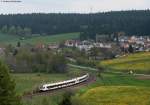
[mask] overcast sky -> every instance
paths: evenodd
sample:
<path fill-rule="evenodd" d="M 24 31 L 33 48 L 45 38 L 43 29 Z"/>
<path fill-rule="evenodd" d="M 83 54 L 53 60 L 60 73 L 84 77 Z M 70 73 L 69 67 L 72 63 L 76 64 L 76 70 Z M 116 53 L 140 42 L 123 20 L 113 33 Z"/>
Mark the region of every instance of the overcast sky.
<path fill-rule="evenodd" d="M 22 0 L 22 2 L 20 3 L 8 3 L 0 2 L 0 14 L 5 13 L 5 14 L 10 13 L 33 13 L 37 12 L 52 13 L 60 13 L 58 12 L 64 13 L 62 12 L 69 13 L 73 12 L 80 13 L 88 13 L 92 11 L 93 12 L 98 12 L 109 11 L 114 10 L 112 11 L 127 10 L 137 9 L 136 10 L 142 9 L 146 9 L 150 8 L 150 0 Z"/>

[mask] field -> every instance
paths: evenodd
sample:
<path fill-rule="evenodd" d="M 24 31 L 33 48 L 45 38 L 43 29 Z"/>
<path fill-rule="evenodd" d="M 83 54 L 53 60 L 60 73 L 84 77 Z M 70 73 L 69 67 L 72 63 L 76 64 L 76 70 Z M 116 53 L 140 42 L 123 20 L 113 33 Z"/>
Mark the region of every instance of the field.
<path fill-rule="evenodd" d="M 96 76 L 96 80 L 94 83 L 90 84 L 87 86 L 80 88 L 77 91 L 77 95 L 83 97 L 80 99 L 84 100 L 88 99 L 88 100 L 92 101 L 82 105 L 101 105 L 101 104 L 91 103 L 92 102 L 97 102 L 96 100 L 98 100 L 103 96 L 99 96 L 101 91 L 101 89 L 106 89 L 103 94 L 108 91 L 109 92 L 111 88 L 113 92 L 105 95 L 104 98 L 106 98 L 107 101 L 111 103 L 112 101 L 117 102 L 122 102 L 122 103 L 126 102 L 130 102 L 130 100 L 124 101 L 126 100 L 121 100 L 117 99 L 121 96 L 125 99 L 129 96 L 127 95 L 133 95 L 135 92 L 133 88 L 137 89 L 137 92 L 142 91 L 143 91 L 144 94 L 140 93 L 135 94 L 136 95 L 132 96 L 136 98 L 132 100 L 134 100 L 138 98 L 142 99 L 141 97 L 144 97 L 149 96 L 149 92 L 150 90 L 148 89 L 150 86 L 150 80 L 142 80 L 138 79 L 134 76 L 126 74 L 108 73 L 103 73 L 101 78 L 96 75 L 97 73 L 93 71 L 91 73 Z M 74 69 L 73 67 L 69 73 L 65 74 L 40 74 L 40 77 L 39 74 L 12 74 L 13 78 L 16 80 L 16 84 L 17 88 L 16 87 L 17 94 L 23 94 L 24 92 L 28 92 L 33 90 L 34 89 L 39 85 L 42 83 L 58 81 L 65 80 L 69 78 L 72 78 L 73 75 L 77 75 L 82 72 L 81 71 L 80 69 Z M 48 104 L 46 105 L 58 105 L 58 103 L 62 100 L 62 96 L 64 91 L 59 91 L 47 96 L 36 96 L 31 98 L 33 99 L 24 99 L 23 101 L 23 105 L 43 105 L 43 104 L 45 100 Z M 95 98 L 95 100 L 90 100 L 92 98 L 86 96 L 90 93 L 91 89 L 93 90 L 97 89 L 98 96 L 97 97 L 99 98 Z M 121 90 L 117 92 L 116 88 L 118 88 Z M 138 95 L 142 95 L 139 97 L 137 97 L 135 96 Z M 114 105 L 120 105 L 118 104 L 111 104 Z M 113 99 L 110 97 L 113 97 L 114 100 L 110 100 Z M 112 105 L 107 103 L 106 105 L 108 105 Z M 119 104 L 122 105 L 127 105 L 125 104 Z M 117 93 L 118 94 L 113 94 L 113 93 Z M 133 105 L 137 105 L 139 104 L 135 104 Z M 93 95 L 96 96 L 96 95 L 97 94 Z M 92 94 L 91 97 L 93 97 Z M 106 104 L 102 104 L 103 105 L 105 105 Z M 123 94 L 122 92 L 123 90 Z"/>
<path fill-rule="evenodd" d="M 23 105 L 59 105 L 59 104 L 63 98 L 63 93 L 65 92 L 62 91 L 58 91 L 60 92 L 55 92 L 54 94 L 43 96 L 35 96 L 31 98 L 27 99 L 24 99 L 23 101 Z"/>
<path fill-rule="evenodd" d="M 22 74 L 24 73 L 20 74 L 11 74 L 12 78 L 15 80 L 16 84 L 16 90 L 17 94 L 21 95 L 25 93 L 26 92 L 30 92 L 35 89 L 40 85 L 44 83 L 51 83 L 65 80 L 73 78 L 81 75 L 82 71 L 78 69 L 69 68 L 68 72 L 63 74 L 45 74 L 39 73 L 41 74 L 37 73 L 26 73 Z"/>
<path fill-rule="evenodd" d="M 150 52 L 145 52 L 143 53 L 139 53 L 131 55 L 125 56 L 127 57 L 122 57 L 112 60 L 108 60 L 101 62 L 101 65 L 105 67 L 106 69 L 111 70 L 118 71 L 127 72 L 131 70 L 137 73 L 150 73 Z"/>
<path fill-rule="evenodd" d="M 16 90 L 18 94 L 23 94 L 25 92 L 29 92 L 31 91 L 40 85 L 44 83 L 49 83 L 53 82 L 60 81 L 64 80 L 69 79 L 69 76 L 68 76 L 64 74 L 40 74 L 40 77 L 39 74 L 12 74 L 12 77 L 15 79 L 16 83 Z"/>
<path fill-rule="evenodd" d="M 65 34 L 61 34 L 46 36 L 35 36 L 28 38 L 23 39 L 25 40 L 20 40 L 21 37 L 17 36 L 4 34 L 0 34 L 0 44 L 15 44 L 19 41 L 23 44 L 31 44 L 44 43 L 46 44 L 56 42 L 60 42 L 70 39 L 75 39 L 79 38 L 79 33 L 67 33 Z"/>
<path fill-rule="evenodd" d="M 80 105 L 150 105 L 150 89 L 148 88 L 143 87 L 129 86 L 103 86 L 95 88 L 89 90 L 84 94 L 79 97 L 81 99 L 78 99 L 80 103 Z"/>
<path fill-rule="evenodd" d="M 69 71 L 67 73 L 63 74 L 47 74 L 31 73 L 21 74 L 23 73 L 17 74 L 11 74 L 12 78 L 15 80 L 16 84 L 16 91 L 18 95 L 22 95 L 26 93 L 30 92 L 35 89 L 39 86 L 44 83 L 50 83 L 54 82 L 61 81 L 73 78 L 78 76 L 81 75 L 82 71 L 78 69 L 70 68 L 69 67 Z M 23 105 L 43 105 L 44 102 L 42 101 L 47 101 L 48 104 L 46 105 L 58 105 L 58 103 L 62 100 L 62 96 L 64 92 L 64 91 L 59 90 L 61 91 L 55 92 L 53 93 L 55 94 L 43 96 L 36 96 L 31 98 L 33 99 L 25 99 L 21 100 L 23 101 Z"/>
<path fill-rule="evenodd" d="M 73 97 L 73 102 L 77 105 L 150 105 L 150 98 L 149 100 L 150 94 L 150 88 L 149 90 L 150 84 L 150 80 L 140 80 L 136 78 L 136 76 L 129 75 L 127 74 L 109 73 L 103 73 L 100 78 L 97 76 L 96 82 L 88 86 L 81 89 L 77 92 L 76 96 Z"/>
<path fill-rule="evenodd" d="M 18 36 L 11 35 L 5 34 L 1 34 L 0 32 L 0 44 L 3 44 L 14 43 L 18 41 L 19 41 L 20 37 Z"/>

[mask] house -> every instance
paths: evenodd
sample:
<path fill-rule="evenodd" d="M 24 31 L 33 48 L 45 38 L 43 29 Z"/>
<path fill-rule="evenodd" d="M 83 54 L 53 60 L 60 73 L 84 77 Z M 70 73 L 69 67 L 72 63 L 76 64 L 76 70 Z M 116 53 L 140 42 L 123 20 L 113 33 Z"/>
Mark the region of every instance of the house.
<path fill-rule="evenodd" d="M 59 48 L 59 44 L 55 43 L 52 43 L 48 45 L 48 49 L 58 49 Z"/>
<path fill-rule="evenodd" d="M 73 47 L 78 46 L 79 43 L 80 45 L 80 41 L 76 40 L 68 40 L 65 42 L 65 46 L 69 47 Z"/>
<path fill-rule="evenodd" d="M 45 47 L 45 45 L 40 43 L 41 44 L 37 44 L 35 48 L 38 49 L 44 49 Z"/>
<path fill-rule="evenodd" d="M 94 47 L 99 48 L 108 48 L 108 49 L 112 48 L 111 44 L 109 43 L 94 43 Z"/>
<path fill-rule="evenodd" d="M 91 45 L 83 45 L 83 44 L 76 47 L 80 50 L 83 50 L 88 51 L 95 46 Z"/>
<path fill-rule="evenodd" d="M 93 42 L 94 41 L 85 40 L 81 42 L 76 44 L 76 46 L 79 50 L 83 50 L 88 51 L 92 48 L 94 47 Z"/>

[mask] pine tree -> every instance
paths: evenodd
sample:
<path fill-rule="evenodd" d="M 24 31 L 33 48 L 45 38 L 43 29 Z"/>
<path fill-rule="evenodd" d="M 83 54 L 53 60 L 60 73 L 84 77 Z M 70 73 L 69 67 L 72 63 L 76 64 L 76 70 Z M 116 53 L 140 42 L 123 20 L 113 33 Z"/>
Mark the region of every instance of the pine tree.
<path fill-rule="evenodd" d="M 16 34 L 16 27 L 15 26 L 11 26 L 9 29 L 9 34 L 17 35 Z"/>
<path fill-rule="evenodd" d="M 15 91 L 15 85 L 14 81 L 12 81 L 10 76 L 9 73 L 8 67 L 5 65 L 0 61 L 0 105 L 21 105 L 20 100 L 20 98 L 16 96 Z"/>
<path fill-rule="evenodd" d="M 8 33 L 8 29 L 7 25 L 6 25 L 2 27 L 1 32 L 4 33 Z"/>
<path fill-rule="evenodd" d="M 29 28 L 24 28 L 24 35 L 29 36 L 32 34 L 32 30 Z"/>
<path fill-rule="evenodd" d="M 133 45 L 129 45 L 128 51 L 131 53 L 135 52 L 134 51 L 133 47 L 131 46 Z"/>
<path fill-rule="evenodd" d="M 17 26 L 16 30 L 16 34 L 19 35 L 23 35 L 24 34 L 24 30 L 19 26 Z"/>

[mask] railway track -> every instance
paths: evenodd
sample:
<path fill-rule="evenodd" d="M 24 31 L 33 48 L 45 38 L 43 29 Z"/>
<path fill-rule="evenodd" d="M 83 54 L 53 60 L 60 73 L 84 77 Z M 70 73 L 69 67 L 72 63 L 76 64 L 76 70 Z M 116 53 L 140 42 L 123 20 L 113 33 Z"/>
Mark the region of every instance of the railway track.
<path fill-rule="evenodd" d="M 96 79 L 94 75 L 90 75 L 90 77 L 88 78 L 89 79 L 81 83 L 77 84 L 67 87 L 62 88 L 60 89 L 52 90 L 44 92 L 40 92 L 34 91 L 27 93 L 22 96 L 23 99 L 31 99 L 35 96 L 41 96 L 52 95 L 56 93 L 57 92 L 61 92 L 63 90 L 74 89 L 72 90 L 77 89 L 83 86 L 86 86 L 96 81 Z"/>

